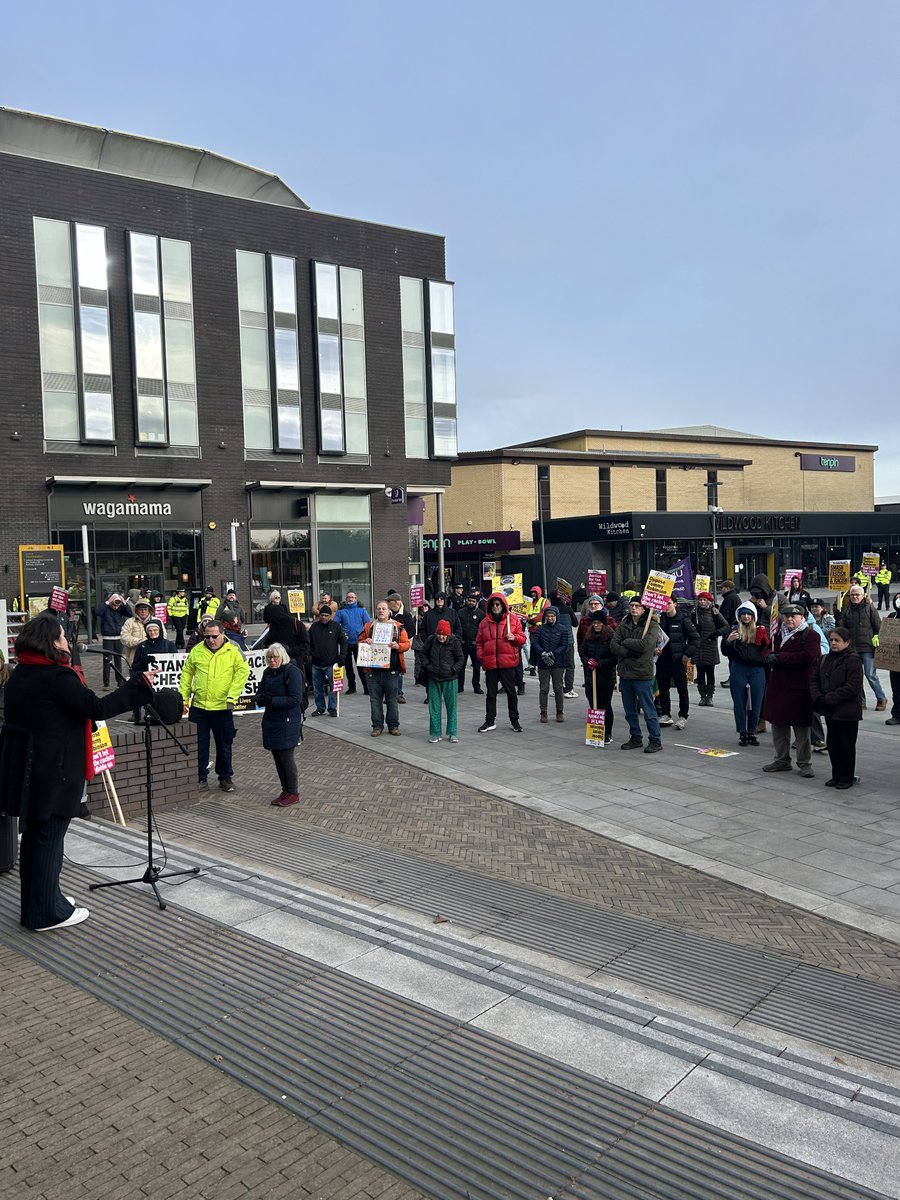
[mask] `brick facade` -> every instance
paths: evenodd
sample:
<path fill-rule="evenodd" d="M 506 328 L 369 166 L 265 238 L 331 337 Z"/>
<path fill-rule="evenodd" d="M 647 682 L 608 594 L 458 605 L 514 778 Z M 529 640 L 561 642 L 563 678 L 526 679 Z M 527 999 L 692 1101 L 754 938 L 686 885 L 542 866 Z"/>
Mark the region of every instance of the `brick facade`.
<path fill-rule="evenodd" d="M 188 756 L 183 755 L 174 742 L 159 727 L 151 727 L 152 745 L 152 802 L 155 811 L 197 802 L 197 741 L 195 728 L 189 721 L 181 721 L 171 729 L 188 750 Z M 146 814 L 145 748 L 143 727 L 124 727 L 112 721 L 109 727 L 117 761 L 111 776 L 127 823 L 141 822 Z M 97 777 L 88 787 L 88 804 L 93 814 L 110 820 L 110 811 L 102 778 Z"/>

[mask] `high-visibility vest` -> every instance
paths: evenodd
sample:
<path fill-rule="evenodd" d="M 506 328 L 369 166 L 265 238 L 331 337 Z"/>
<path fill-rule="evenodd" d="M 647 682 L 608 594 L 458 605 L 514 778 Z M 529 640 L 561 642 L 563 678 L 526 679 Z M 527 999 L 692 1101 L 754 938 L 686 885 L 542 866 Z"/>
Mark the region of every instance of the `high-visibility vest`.
<path fill-rule="evenodd" d="M 176 593 L 169 598 L 167 606 L 170 617 L 187 617 L 189 610 L 189 602 L 186 596 L 181 596 Z"/>
<path fill-rule="evenodd" d="M 885 585 L 890 584 L 892 577 L 892 572 L 886 567 L 881 567 L 881 568 L 874 578 L 875 583 Z"/>
<path fill-rule="evenodd" d="M 530 625 L 537 624 L 543 609 L 549 606 L 549 600 L 542 596 L 536 600 L 530 599 L 524 602 L 526 610 L 525 615 Z"/>

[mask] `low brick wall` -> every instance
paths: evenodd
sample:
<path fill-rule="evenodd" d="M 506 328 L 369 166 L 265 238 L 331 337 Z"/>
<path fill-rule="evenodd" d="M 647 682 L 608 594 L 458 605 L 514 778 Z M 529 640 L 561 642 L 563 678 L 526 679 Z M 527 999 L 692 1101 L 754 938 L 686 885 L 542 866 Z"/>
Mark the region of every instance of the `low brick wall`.
<path fill-rule="evenodd" d="M 184 755 L 160 727 L 151 726 L 152 746 L 152 793 L 154 810 L 158 812 L 168 808 L 196 803 L 199 796 L 197 789 L 197 741 L 195 728 L 189 721 L 181 721 L 171 729 L 187 749 L 188 755 Z M 109 728 L 116 757 L 116 764 L 111 774 L 126 821 L 130 823 L 143 817 L 146 809 L 144 728 L 110 721 Z M 89 785 L 87 802 L 93 814 L 109 818 L 110 812 L 102 779 L 98 777 Z"/>

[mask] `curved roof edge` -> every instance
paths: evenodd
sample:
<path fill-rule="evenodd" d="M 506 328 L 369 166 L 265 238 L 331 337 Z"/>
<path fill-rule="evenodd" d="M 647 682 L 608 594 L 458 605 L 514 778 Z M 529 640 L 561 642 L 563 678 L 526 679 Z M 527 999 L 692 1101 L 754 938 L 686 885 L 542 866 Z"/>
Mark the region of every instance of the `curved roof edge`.
<path fill-rule="evenodd" d="M 69 165 L 195 190 L 305 210 L 311 207 L 276 175 L 204 149 L 149 138 L 68 120 L 0 106 L 0 152 Z"/>

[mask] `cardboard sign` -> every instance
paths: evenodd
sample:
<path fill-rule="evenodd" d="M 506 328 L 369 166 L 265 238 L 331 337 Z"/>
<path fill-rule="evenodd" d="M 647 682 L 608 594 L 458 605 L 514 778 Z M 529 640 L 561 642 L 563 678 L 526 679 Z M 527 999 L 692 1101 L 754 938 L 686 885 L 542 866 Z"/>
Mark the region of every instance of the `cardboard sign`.
<path fill-rule="evenodd" d="M 605 744 L 605 710 L 588 709 L 585 739 L 585 745 L 596 748 L 603 748 Z"/>
<path fill-rule="evenodd" d="M 647 582 L 641 597 L 641 602 L 644 607 L 659 612 L 666 611 L 676 580 L 674 575 L 665 572 L 653 571 L 648 576 Z"/>
<path fill-rule="evenodd" d="M 895 672 L 900 672 L 900 619 L 889 618 L 883 621 L 879 633 L 879 645 L 875 648 L 874 655 L 875 667 Z"/>
<path fill-rule="evenodd" d="M 871 577 L 877 574 L 880 568 L 880 553 L 869 552 L 862 554 L 862 572 Z"/>
<path fill-rule="evenodd" d="M 694 581 L 695 593 L 698 594 L 703 591 L 710 592 L 711 577 L 708 575 L 701 575 L 699 574 L 695 576 Z"/>
<path fill-rule="evenodd" d="M 263 673 L 267 666 L 263 648 L 242 653 L 250 668 L 250 674 L 234 709 L 234 716 L 252 713 L 260 714 L 262 710 L 257 708 L 256 696 Z M 182 669 L 187 658 L 187 653 L 180 652 L 172 654 L 162 653 L 154 656 L 158 672 L 157 687 L 179 688 Z"/>
<path fill-rule="evenodd" d="M 54 584 L 49 601 L 49 608 L 54 611 L 59 612 L 66 612 L 68 605 L 68 591 Z"/>
<path fill-rule="evenodd" d="M 373 642 L 377 645 L 385 645 L 390 646 L 397 636 L 397 631 L 393 621 L 377 622 L 371 622 L 370 629 L 370 636 Z"/>
<path fill-rule="evenodd" d="M 606 596 L 607 586 L 607 572 L 603 570 L 588 569 L 587 574 L 587 586 L 589 594 L 597 594 L 602 596 Z"/>
<path fill-rule="evenodd" d="M 168 607 L 166 603 L 157 603 L 154 607 L 154 617 L 161 622 L 165 626 L 168 621 Z"/>
<path fill-rule="evenodd" d="M 510 575 L 492 577 L 492 591 L 502 593 L 510 606 L 523 604 L 525 600 L 523 588 L 523 577 L 521 573 Z"/>
<path fill-rule="evenodd" d="M 790 589 L 793 579 L 799 577 L 802 587 L 802 581 L 803 573 L 802 569 L 786 569 L 784 573 L 782 585 L 782 590 L 787 591 Z"/>
<path fill-rule="evenodd" d="M 421 608 L 425 601 L 425 590 L 424 585 L 410 585 L 410 609 Z"/>
<path fill-rule="evenodd" d="M 484 561 L 482 567 L 482 579 L 493 579 L 498 573 L 496 561 Z"/>
<path fill-rule="evenodd" d="M 851 577 L 851 560 L 830 560 L 828 564 L 828 589 L 836 591 L 844 591 L 849 588 Z"/>
<path fill-rule="evenodd" d="M 345 668 L 333 665 L 332 672 L 332 692 L 339 693 L 343 692 L 345 688 Z"/>
<path fill-rule="evenodd" d="M 572 584 L 560 577 L 557 577 L 556 584 L 556 589 L 557 595 L 563 597 L 568 604 L 571 605 L 573 589 Z"/>
<path fill-rule="evenodd" d="M 305 600 L 305 593 L 303 589 L 289 589 L 287 594 L 288 596 L 288 606 L 289 612 L 295 615 L 305 615 L 306 611 Z"/>
<path fill-rule="evenodd" d="M 95 775 L 112 769 L 115 765 L 115 752 L 113 747 L 109 730 L 106 721 L 98 721 L 96 730 L 92 732 L 92 753 L 93 767 Z"/>
<path fill-rule="evenodd" d="M 673 743 L 676 747 L 689 749 L 703 756 L 718 758 L 725 758 L 738 755 L 739 751 L 730 751 L 725 749 L 704 747 L 699 747 L 685 744 Z"/>
<path fill-rule="evenodd" d="M 368 669 L 390 669 L 391 650 L 390 645 L 383 645 L 359 642 L 357 666 Z"/>

